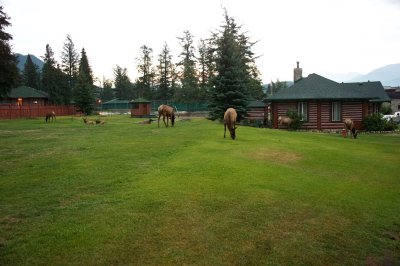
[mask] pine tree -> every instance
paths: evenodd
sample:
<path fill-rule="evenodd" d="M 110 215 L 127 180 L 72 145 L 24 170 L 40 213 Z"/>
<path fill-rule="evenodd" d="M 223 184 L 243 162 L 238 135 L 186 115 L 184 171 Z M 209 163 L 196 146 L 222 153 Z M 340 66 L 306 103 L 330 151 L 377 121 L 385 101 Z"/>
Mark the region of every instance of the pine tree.
<path fill-rule="evenodd" d="M 81 54 L 77 84 L 74 90 L 74 97 L 77 109 L 86 115 L 90 115 L 93 112 L 95 100 L 93 92 L 93 78 L 92 71 L 90 67 L 88 59 L 84 48 L 83 47 Z"/>
<path fill-rule="evenodd" d="M 249 87 L 254 86 L 257 81 L 252 70 L 254 67 L 254 55 L 251 50 L 253 44 L 249 42 L 249 38 L 242 33 L 240 33 L 241 27 L 236 24 L 234 19 L 228 16 L 225 10 L 225 24 L 220 32 L 215 33 L 212 38 L 215 60 L 215 70 L 217 74 L 211 79 L 212 88 L 210 100 L 210 106 L 212 109 L 209 115 L 211 120 L 219 119 L 221 120 L 226 109 L 230 107 L 234 107 L 238 114 L 239 121 L 246 115 L 248 102 L 252 98 L 250 92 Z"/>
<path fill-rule="evenodd" d="M 178 64 L 181 68 L 180 76 L 181 88 L 180 97 L 182 101 L 188 103 L 193 102 L 199 100 L 198 79 L 196 73 L 196 64 L 195 49 L 193 45 L 194 39 L 193 41 L 194 36 L 190 32 L 186 30 L 183 37 L 178 37 L 182 50 L 180 56 L 181 60 Z"/>
<path fill-rule="evenodd" d="M 8 33 L 4 31 L 6 26 L 7 27 L 12 25 L 9 21 L 10 17 L 8 17 L 6 13 L 3 12 L 3 8 L 4 7 L 0 6 L 0 98 L 6 97 L 13 87 L 16 86 L 19 79 L 19 71 L 17 67 L 17 60 L 16 56 L 12 52 L 11 46 L 8 42 L 12 40 L 12 36 Z"/>
<path fill-rule="evenodd" d="M 100 94 L 100 99 L 101 97 L 102 102 L 105 102 L 113 99 L 114 97 L 114 89 L 112 89 L 112 81 L 108 80 L 106 80 L 103 76 L 103 86 L 102 90 Z"/>
<path fill-rule="evenodd" d="M 39 72 L 39 67 L 33 63 L 33 62 L 30 55 L 28 53 L 27 59 L 25 63 L 24 68 L 22 75 L 22 80 L 24 85 L 37 89 L 39 88 L 40 77 Z"/>
<path fill-rule="evenodd" d="M 157 68 L 158 68 L 158 73 L 157 78 L 158 82 L 157 87 L 158 89 L 157 94 L 157 98 L 161 100 L 171 100 L 174 94 L 174 93 L 172 85 L 172 71 L 173 73 L 172 65 L 173 67 L 172 60 L 172 56 L 170 52 L 169 48 L 166 42 L 163 47 L 162 51 L 159 55 L 159 60 L 158 58 L 159 64 Z"/>
<path fill-rule="evenodd" d="M 70 35 L 66 35 L 66 40 L 64 44 L 61 56 L 61 63 L 63 72 L 67 75 L 67 88 L 63 92 L 64 102 L 69 102 L 72 97 L 72 91 L 75 86 L 76 80 L 78 75 L 79 63 L 79 55 L 75 48 L 75 46 L 72 40 Z"/>
<path fill-rule="evenodd" d="M 135 97 L 135 95 L 133 95 L 133 90 L 132 85 L 127 73 L 127 69 L 125 68 L 121 68 L 118 64 L 114 70 L 114 74 L 115 94 L 116 98 L 121 99 L 129 100 Z"/>
<path fill-rule="evenodd" d="M 199 56 L 197 58 L 198 63 L 199 67 L 199 93 L 200 97 L 199 97 L 201 101 L 207 100 L 210 89 L 210 81 L 214 74 L 214 68 L 215 70 L 214 61 L 211 45 L 205 40 L 201 39 L 198 46 L 198 52 Z"/>
<path fill-rule="evenodd" d="M 59 80 L 61 76 L 59 72 L 60 71 L 57 67 L 57 63 L 54 58 L 54 54 L 49 44 L 46 44 L 46 53 L 42 58 L 44 61 L 44 63 L 42 71 L 41 88 L 49 94 L 49 101 L 54 104 L 63 104 L 63 98 L 61 90 L 62 86 L 59 84 L 63 82 L 63 80 Z"/>
<path fill-rule="evenodd" d="M 153 68 L 152 61 L 152 55 L 153 49 L 144 45 L 140 49 L 140 57 L 136 58 L 138 72 L 140 75 L 137 82 L 139 97 L 150 99 L 153 99 L 154 89 L 153 85 L 154 85 L 155 72 Z"/>

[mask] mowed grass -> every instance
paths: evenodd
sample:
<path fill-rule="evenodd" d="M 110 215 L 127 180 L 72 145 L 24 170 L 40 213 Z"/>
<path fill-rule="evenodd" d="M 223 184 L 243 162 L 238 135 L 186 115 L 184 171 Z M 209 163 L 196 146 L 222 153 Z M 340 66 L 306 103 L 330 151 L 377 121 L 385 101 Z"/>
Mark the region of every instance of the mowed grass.
<path fill-rule="evenodd" d="M 55 123 L 45 123 L 43 119 L 17 120 L 0 120 L 0 265 L 261 265 L 352 265 L 400 263 L 400 135 L 360 135 L 357 140 L 346 139 L 337 134 L 324 134 L 253 128 L 240 126 L 237 130 L 237 140 L 223 139 L 223 125 L 203 119 L 177 122 L 174 128 L 157 127 L 157 123 L 146 125 L 137 124 L 141 119 L 134 119 L 124 116 L 105 117 L 105 126 L 86 126 L 78 117 L 59 117 Z"/>

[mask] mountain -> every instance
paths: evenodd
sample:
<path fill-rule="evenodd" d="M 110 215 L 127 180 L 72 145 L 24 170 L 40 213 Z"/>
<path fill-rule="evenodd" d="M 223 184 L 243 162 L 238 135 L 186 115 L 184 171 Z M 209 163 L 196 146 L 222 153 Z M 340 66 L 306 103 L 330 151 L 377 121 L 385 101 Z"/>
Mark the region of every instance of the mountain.
<path fill-rule="evenodd" d="M 343 82 L 347 82 L 347 81 L 357 77 L 361 76 L 362 74 L 355 72 L 351 72 L 347 73 L 322 73 L 322 76 L 337 82 L 339 83 Z"/>
<path fill-rule="evenodd" d="M 382 85 L 385 86 L 390 86 L 394 87 L 396 86 L 400 86 L 400 64 L 391 64 L 386 66 L 378 68 L 365 75 L 360 75 L 347 80 L 347 82 L 361 82 L 370 80 L 371 81 L 381 81 Z"/>
<path fill-rule="evenodd" d="M 16 54 L 18 62 L 18 67 L 21 72 L 24 70 L 24 66 L 28 55 L 24 55 L 17 53 Z M 44 62 L 42 60 L 31 54 L 30 55 L 31 59 L 33 63 L 39 67 L 39 70 L 41 70 L 44 64 Z"/>

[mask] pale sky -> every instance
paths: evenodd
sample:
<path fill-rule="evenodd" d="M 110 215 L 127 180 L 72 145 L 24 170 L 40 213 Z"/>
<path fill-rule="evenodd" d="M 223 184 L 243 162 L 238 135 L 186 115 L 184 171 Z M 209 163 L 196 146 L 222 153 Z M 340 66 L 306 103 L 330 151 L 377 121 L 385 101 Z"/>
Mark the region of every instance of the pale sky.
<path fill-rule="evenodd" d="M 78 52 L 84 47 L 95 76 L 100 79 L 113 79 L 113 69 L 118 65 L 127 69 L 132 82 L 137 77 L 136 62 L 141 46 L 145 45 L 153 49 L 153 60 L 155 65 L 164 43 L 168 44 L 173 55 L 173 61 L 177 63 L 180 50 L 178 37 L 182 37 L 186 29 L 194 35 L 196 46 L 199 40 L 210 37 L 210 32 L 219 29 L 223 22 L 223 6 L 227 9 L 229 16 L 233 17 L 252 40 L 258 42 L 253 48 L 253 52 L 260 56 L 256 63 L 262 75 L 263 82 L 293 80 L 293 70 L 298 60 L 303 70 L 303 76 L 314 73 L 333 79 L 338 74 L 353 72 L 365 74 L 377 68 L 390 64 L 400 63 L 400 0 L 236 0 L 144 0 L 140 1 L 130 0 L 71 0 L 67 1 L 53 0 L 0 0 L 3 10 L 11 19 L 12 26 L 5 29 L 13 36 L 12 44 L 14 53 L 33 54 L 38 57 L 44 56 L 46 44 L 51 44 L 56 60 L 60 62 L 62 47 L 69 33 Z"/>

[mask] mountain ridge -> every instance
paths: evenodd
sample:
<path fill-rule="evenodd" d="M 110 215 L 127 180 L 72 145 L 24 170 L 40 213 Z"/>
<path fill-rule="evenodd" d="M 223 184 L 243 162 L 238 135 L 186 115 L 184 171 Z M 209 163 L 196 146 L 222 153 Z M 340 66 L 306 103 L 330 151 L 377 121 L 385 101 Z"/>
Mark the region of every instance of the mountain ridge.
<path fill-rule="evenodd" d="M 352 82 L 369 81 L 367 80 L 374 81 L 381 81 L 382 85 L 385 86 L 391 86 L 393 87 L 400 86 L 400 63 L 396 64 L 391 64 L 381 67 L 375 69 L 368 73 L 364 75 L 358 75 L 346 81 L 348 82 Z"/>
<path fill-rule="evenodd" d="M 22 72 L 24 70 L 24 66 L 26 62 L 28 55 L 23 55 L 19 53 L 14 54 L 17 56 L 18 63 L 17 65 L 18 69 Z M 41 72 L 42 66 L 43 68 L 44 63 L 41 59 L 35 56 L 36 55 L 29 54 L 33 63 L 38 66 L 38 67 Z"/>

